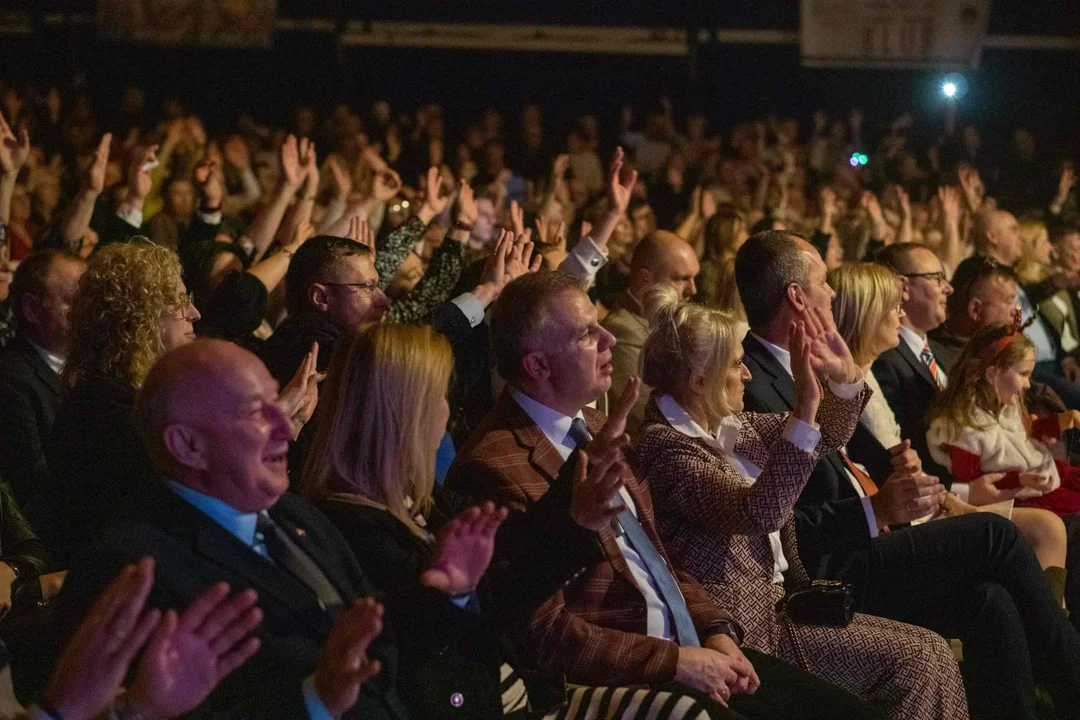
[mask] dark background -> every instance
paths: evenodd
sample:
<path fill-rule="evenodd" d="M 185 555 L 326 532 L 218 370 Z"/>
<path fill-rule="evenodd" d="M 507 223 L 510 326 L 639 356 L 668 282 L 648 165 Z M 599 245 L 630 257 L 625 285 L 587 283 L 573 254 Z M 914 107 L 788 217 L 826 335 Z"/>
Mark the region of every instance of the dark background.
<path fill-rule="evenodd" d="M 121 88 L 133 83 L 146 89 L 153 108 L 164 97 L 178 97 L 212 126 L 228 126 L 241 106 L 268 121 L 285 122 L 289 108 L 305 103 L 323 107 L 341 99 L 362 106 L 376 98 L 390 100 L 396 110 L 410 110 L 429 100 L 443 103 L 450 119 L 470 120 L 488 106 L 513 116 L 527 102 L 542 102 L 551 128 L 560 133 L 579 114 L 590 111 L 610 126 L 620 105 L 644 106 L 662 94 L 670 96 L 681 115 L 694 108 L 708 112 L 714 126 L 723 130 L 736 121 L 778 112 L 806 119 L 818 107 L 840 114 L 855 106 L 865 108 L 871 128 L 908 109 L 917 113 L 920 131 L 931 134 L 941 121 L 940 73 L 931 71 L 814 69 L 801 67 L 798 45 L 717 45 L 700 47 L 696 58 L 655 56 L 354 47 L 340 47 L 334 32 L 278 31 L 271 49 L 229 50 L 206 48 L 173 49 L 98 42 L 92 24 L 93 0 L 70 2 L 0 2 L 0 11 L 28 14 L 35 31 L 0 36 L 0 78 L 12 81 L 56 82 L 70 79 L 73 69 L 85 70 L 99 111 L 107 116 Z M 796 0 L 735 0 L 728 2 L 598 1 L 524 0 L 517 2 L 418 1 L 383 3 L 336 0 L 279 0 L 279 18 L 330 18 L 340 29 L 348 21 L 380 20 L 575 25 L 798 29 L 799 8 Z M 977 123 L 992 140 L 1021 125 L 1037 129 L 1041 147 L 1076 154 L 1080 123 L 1080 52 L 986 49 L 979 69 L 965 72 L 971 88 L 960 104 L 961 118 Z M 990 34 L 1080 36 L 1080 4 L 1075 0 L 998 0 L 992 6 Z M 83 20 L 44 23 L 44 14 L 58 12 Z"/>

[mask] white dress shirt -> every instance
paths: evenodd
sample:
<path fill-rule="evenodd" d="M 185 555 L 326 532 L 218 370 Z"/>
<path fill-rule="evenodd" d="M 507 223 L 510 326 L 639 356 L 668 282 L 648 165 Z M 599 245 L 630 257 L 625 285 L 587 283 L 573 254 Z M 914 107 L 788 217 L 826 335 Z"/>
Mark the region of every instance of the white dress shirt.
<path fill-rule="evenodd" d="M 647 635 L 675 642 L 674 628 L 668 609 L 660 594 L 658 587 L 640 556 L 622 534 L 616 537 L 618 546 L 645 601 L 647 610 Z M 573 419 L 540 403 L 514 388 L 509 387 L 512 397 L 540 429 L 565 462 L 575 449 L 575 445 L 568 435 Z M 620 489 L 621 500 L 631 512 L 637 515 L 636 506 L 625 487 Z M 575 417 L 584 419 L 583 413 L 579 411 Z"/>
<path fill-rule="evenodd" d="M 671 395 L 664 394 L 658 401 L 658 407 L 673 429 L 687 436 L 701 439 L 720 452 L 733 468 L 752 484 L 761 475 L 761 468 L 735 451 L 735 446 L 742 424 L 738 416 L 730 415 L 723 417 L 711 433 L 702 428 Z M 805 452 L 813 452 L 820 440 L 821 434 L 819 429 L 791 415 L 784 429 L 784 438 Z M 774 559 L 773 583 L 784 583 L 783 573 L 790 567 L 783 552 L 779 530 L 767 534 Z"/>
<path fill-rule="evenodd" d="M 856 478 L 852 474 L 845 466 L 844 471 L 846 476 L 856 493 L 861 499 L 869 530 L 871 538 L 878 537 L 879 529 L 871 501 Z M 755 334 L 751 333 L 774 357 L 781 365 L 792 378 L 790 351 L 777 346 Z M 862 390 L 865 384 L 864 379 L 860 378 L 856 383 L 840 385 L 828 380 L 829 387 L 836 396 L 842 399 L 854 399 Z M 846 454 L 846 447 L 840 450 Z"/>
<path fill-rule="evenodd" d="M 913 329 L 902 325 L 899 327 L 901 341 L 905 343 L 917 359 L 922 362 L 921 354 L 927 342 L 926 338 Z M 937 381 L 939 388 L 944 389 L 947 384 L 947 375 L 939 362 L 937 365 L 938 370 Z"/>
<path fill-rule="evenodd" d="M 28 340 L 30 344 L 37 352 L 51 369 L 58 375 L 62 374 L 65 363 L 65 358 L 55 353 L 45 349 L 33 342 Z"/>

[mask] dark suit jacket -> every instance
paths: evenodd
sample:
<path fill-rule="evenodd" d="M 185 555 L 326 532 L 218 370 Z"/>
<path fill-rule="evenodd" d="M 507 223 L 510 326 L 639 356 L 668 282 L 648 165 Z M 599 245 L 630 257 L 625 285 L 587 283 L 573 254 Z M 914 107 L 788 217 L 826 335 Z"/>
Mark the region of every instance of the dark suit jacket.
<path fill-rule="evenodd" d="M 935 462 L 929 453 L 926 437 L 927 423 L 926 419 L 931 405 L 938 392 L 938 387 L 926 365 L 915 355 L 902 339 L 898 347 L 881 354 L 875 362 L 872 369 L 884 396 L 895 416 L 903 438 L 911 440 L 913 448 L 919 455 L 925 473 L 938 477 L 947 487 L 951 487 L 952 479 L 946 468 Z"/>
<path fill-rule="evenodd" d="M 106 376 L 88 376 L 79 381 L 65 396 L 60 406 L 46 453 L 50 475 L 49 491 L 34 508 L 32 520 L 64 568 L 74 553 L 120 519 L 134 492 L 148 485 L 151 477 L 151 459 L 136 428 L 132 414 L 135 390 L 126 382 Z"/>
<path fill-rule="evenodd" d="M 572 585 L 548 599 L 516 633 L 519 645 L 535 667 L 552 674 L 564 673 L 570 682 L 594 685 L 649 684 L 673 680 L 679 649 L 675 643 L 647 635 L 647 610 L 643 597 L 610 528 L 599 534 L 606 557 Z M 458 453 L 447 478 L 447 487 L 470 496 L 493 500 L 514 510 L 525 510 L 539 504 L 557 482 L 564 461 L 549 440 L 506 390 L 502 393 L 493 410 Z M 732 619 L 731 614 L 714 606 L 696 579 L 669 561 L 696 627 L 704 635 L 712 622 Z M 641 525 L 662 555 L 666 552 L 656 529 L 651 498 L 647 486 L 631 476 L 625 486 L 636 506 Z M 584 417 L 593 435 L 601 429 L 605 416 L 586 407 Z"/>
<path fill-rule="evenodd" d="M 796 504 L 795 517 L 799 547 L 804 566 L 811 577 L 828 578 L 842 578 L 850 582 L 861 582 L 865 568 L 865 556 L 871 537 L 862 503 L 847 477 L 843 459 L 835 452 L 821 456 Z M 779 362 L 756 338 L 748 334 L 743 342 L 744 360 L 753 377 L 746 385 L 744 400 L 746 411 L 784 413 L 794 409 L 795 391 L 793 379 Z"/>
<path fill-rule="evenodd" d="M 227 581 L 234 592 L 254 587 L 264 618 L 256 634 L 262 643 L 259 651 L 246 664 L 224 680 L 190 718 L 308 718 L 300 685 L 316 669 L 334 620 L 318 603 L 316 596 L 290 574 L 267 561 L 222 527 L 160 484 L 152 488 L 139 510 L 142 517 L 113 527 L 72 567 L 57 606 L 57 640 L 61 642 L 73 631 L 101 591 L 123 566 L 149 554 L 155 558 L 154 583 L 149 601 L 152 606 L 181 610 L 217 582 Z M 326 517 L 301 498 L 286 494 L 268 511 L 275 522 L 317 563 L 346 603 L 375 593 L 341 534 Z M 384 629 L 369 648 L 369 655 L 382 661 L 380 674 L 362 686 L 360 701 L 346 717 L 403 720 L 407 715 L 397 695 L 396 682 L 399 652 L 396 618 L 399 612 L 439 620 L 437 597 L 424 598 L 411 608 L 401 603 L 388 603 Z M 450 605 L 442 594 L 442 606 Z"/>
<path fill-rule="evenodd" d="M 0 356 L 0 473 L 10 485 L 15 497 L 24 508 L 31 506 L 33 500 L 47 487 L 48 473 L 45 450 L 61 399 L 60 378 L 23 335 L 18 334 Z"/>
<path fill-rule="evenodd" d="M 502 525 L 497 542 L 498 551 L 479 587 L 479 612 L 456 610 L 450 632 L 441 633 L 445 640 L 416 657 L 401 657 L 400 692 L 413 718 L 501 718 L 500 669 L 503 659 L 498 637 L 504 625 L 523 618 L 554 593 L 569 584 L 603 556 L 594 534 L 573 523 L 565 509 L 542 501 L 529 513 L 515 513 Z M 319 501 L 319 506 L 339 528 L 354 551 L 362 569 L 380 591 L 393 592 L 413 586 L 430 561 L 432 545 L 418 537 L 386 510 L 358 503 L 337 494 Z M 433 533 L 469 504 L 466 499 L 436 485 L 427 527 Z M 448 700 L 455 692 L 463 696 L 466 702 L 457 709 Z M 530 693 L 534 711 L 539 695 Z"/>

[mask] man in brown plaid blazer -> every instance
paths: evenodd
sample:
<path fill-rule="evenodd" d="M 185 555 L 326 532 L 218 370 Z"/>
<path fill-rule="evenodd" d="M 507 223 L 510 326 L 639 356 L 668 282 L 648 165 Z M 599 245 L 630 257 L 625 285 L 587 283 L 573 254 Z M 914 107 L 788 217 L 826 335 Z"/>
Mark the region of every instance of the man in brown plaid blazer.
<path fill-rule="evenodd" d="M 540 670 L 585 685 L 645 685 L 675 693 L 659 717 L 673 717 L 683 701 L 700 704 L 711 718 L 880 717 L 877 713 L 852 695 L 764 654 L 738 648 L 741 631 L 728 612 L 714 606 L 696 580 L 670 562 L 656 529 L 651 497 L 624 460 L 625 468 L 618 522 L 598 533 L 606 558 L 542 605 L 514 634 L 525 660 Z M 586 406 L 610 388 L 612 335 L 599 326 L 596 310 L 574 277 L 557 272 L 523 276 L 506 287 L 493 307 L 490 336 L 494 358 L 508 385 L 492 410 L 458 454 L 446 482 L 454 490 L 523 510 L 551 491 L 563 462 L 583 444 L 590 461 L 624 451 L 625 419 L 637 396 L 639 381 L 633 380 L 607 424 L 603 415 Z M 627 522 L 639 526 L 647 540 L 626 527 Z M 687 614 L 697 637 L 686 637 Z M 660 568 L 645 558 L 651 552 L 659 555 Z"/>

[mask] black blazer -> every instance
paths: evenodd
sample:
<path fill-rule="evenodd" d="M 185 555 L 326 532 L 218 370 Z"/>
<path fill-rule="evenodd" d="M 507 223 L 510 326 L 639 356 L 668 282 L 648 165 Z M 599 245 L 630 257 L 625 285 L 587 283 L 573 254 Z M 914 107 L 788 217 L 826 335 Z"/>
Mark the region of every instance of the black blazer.
<path fill-rule="evenodd" d="M 861 582 L 865 568 L 865 553 L 871 538 L 862 502 L 845 474 L 845 465 L 838 452 L 821 456 L 796 505 L 795 516 L 800 555 L 811 577 L 842 579 L 851 582 Z M 746 386 L 744 401 L 747 411 L 786 413 L 794 409 L 795 389 L 793 379 L 774 356 L 754 337 L 749 333 L 743 341 L 744 361 L 753 376 Z"/>
<path fill-rule="evenodd" d="M 48 472 L 45 451 L 61 398 L 60 378 L 22 334 L 17 334 L 0 356 L 0 473 L 6 480 L 20 505 L 26 508 L 47 488 Z"/>
<path fill-rule="evenodd" d="M 884 396 L 900 425 L 902 437 L 911 441 L 922 462 L 924 472 L 938 477 L 946 487 L 951 487 L 952 478 L 947 469 L 934 461 L 929 452 L 926 436 L 928 414 L 932 403 L 938 392 L 938 387 L 926 365 L 915 355 L 902 339 L 898 347 L 881 354 L 875 362 L 872 369 Z"/>
<path fill-rule="evenodd" d="M 499 642 L 502 631 L 518 621 L 525 622 L 533 610 L 559 589 L 569 585 L 603 556 L 596 534 L 575 525 L 557 494 L 546 502 L 542 500 L 527 513 L 514 513 L 500 528 L 493 560 L 478 589 L 479 606 L 473 610 L 457 609 L 443 628 L 425 629 L 425 618 L 414 618 L 410 631 L 426 641 L 417 644 L 418 652 L 401 654 L 400 691 L 412 717 L 439 720 L 444 718 L 501 719 L 500 668 L 510 645 Z M 321 500 L 319 506 L 341 530 L 366 574 L 380 591 L 397 592 L 414 585 L 430 559 L 432 547 L 385 510 L 334 497 Z M 471 504 L 466 498 L 437 486 L 427 527 L 433 532 Z M 533 711 L 548 699 L 560 697 L 562 688 L 550 688 L 548 678 L 534 677 L 512 657 L 507 658 L 528 683 Z M 448 698 L 459 693 L 466 701 L 459 707 L 453 707 Z M 568 481 L 574 464 L 565 464 Z"/>
<path fill-rule="evenodd" d="M 60 406 L 46 453 L 50 475 L 49 490 L 33 509 L 31 520 L 63 567 L 67 567 L 74 553 L 119 519 L 134 493 L 148 485 L 152 477 L 150 456 L 136 428 L 132 414 L 135 392 L 131 385 L 119 379 L 103 376 L 87 376 L 79 381 L 65 396 Z"/>
<path fill-rule="evenodd" d="M 268 562 L 211 519 L 168 490 L 163 483 L 155 483 L 138 510 L 142 517 L 113 527 L 73 565 L 58 602 L 53 649 L 56 653 L 101 592 L 123 566 L 149 554 L 155 558 L 154 583 L 149 601 L 151 606 L 181 610 L 215 583 L 225 580 L 234 591 L 255 588 L 264 618 L 257 632 L 262 647 L 246 664 L 222 682 L 189 718 L 308 718 L 301 685 L 318 665 L 334 619 L 319 605 L 316 596 L 289 573 Z M 383 630 L 367 651 L 383 665 L 379 675 L 363 684 L 359 702 L 345 717 L 384 720 L 402 720 L 408 716 L 397 694 L 399 639 L 396 630 L 403 618 L 426 618 L 435 626 L 444 620 L 444 609 L 451 606 L 445 594 L 429 591 L 388 599 Z M 286 493 L 268 513 L 319 566 L 347 604 L 359 597 L 378 595 L 340 533 L 326 517 L 303 499 Z"/>

